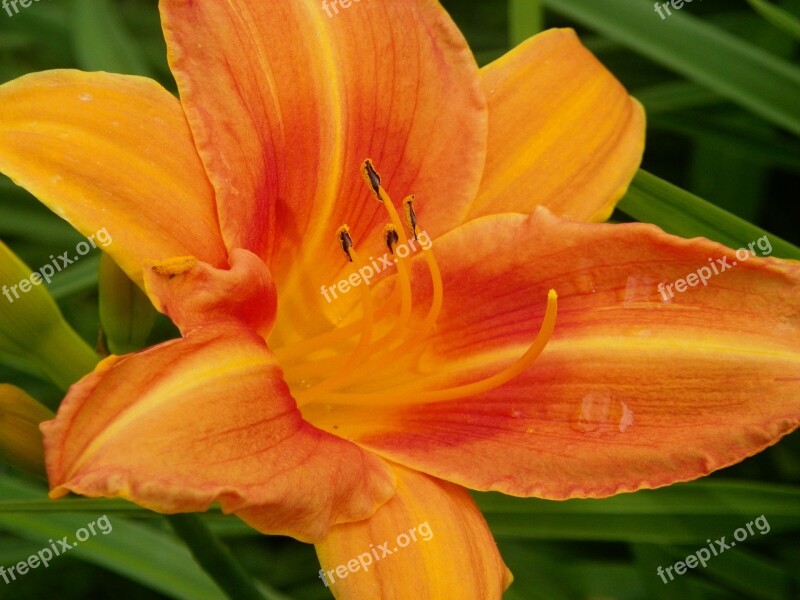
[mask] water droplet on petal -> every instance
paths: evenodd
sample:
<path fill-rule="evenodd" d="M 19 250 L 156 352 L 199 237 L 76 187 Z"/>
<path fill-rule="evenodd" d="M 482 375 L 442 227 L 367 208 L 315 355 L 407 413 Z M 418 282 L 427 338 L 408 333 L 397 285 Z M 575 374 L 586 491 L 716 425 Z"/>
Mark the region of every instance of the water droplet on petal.
<path fill-rule="evenodd" d="M 81 93 L 78 98 L 82 101 L 89 101 L 93 100 L 93 95 L 90 93 Z"/>
<path fill-rule="evenodd" d="M 614 398 L 612 393 L 608 391 L 592 392 L 585 395 L 577 409 L 577 415 L 571 423 L 572 428 L 583 433 L 598 435 L 606 435 L 624 432 L 630 428 L 634 421 L 634 413 L 626 402 Z"/>
<path fill-rule="evenodd" d="M 633 424 L 634 420 L 634 413 L 628 406 L 625 402 L 621 402 L 622 410 L 622 414 L 620 418 L 619 425 L 619 431 L 624 432 Z"/>

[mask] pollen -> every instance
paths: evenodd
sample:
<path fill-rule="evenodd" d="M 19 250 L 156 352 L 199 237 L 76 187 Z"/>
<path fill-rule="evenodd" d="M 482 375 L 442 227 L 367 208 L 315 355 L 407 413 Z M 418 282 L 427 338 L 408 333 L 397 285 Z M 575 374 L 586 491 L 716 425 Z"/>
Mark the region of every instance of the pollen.
<path fill-rule="evenodd" d="M 198 262 L 196 258 L 192 256 L 186 256 L 184 257 L 175 257 L 153 264 L 150 268 L 157 274 L 171 278 L 185 273 L 192 269 Z"/>

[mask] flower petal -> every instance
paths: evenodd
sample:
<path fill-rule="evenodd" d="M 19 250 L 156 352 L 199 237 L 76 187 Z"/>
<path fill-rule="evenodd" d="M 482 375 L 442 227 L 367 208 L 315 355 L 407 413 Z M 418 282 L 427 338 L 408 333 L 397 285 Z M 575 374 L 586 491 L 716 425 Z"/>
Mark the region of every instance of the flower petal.
<path fill-rule="evenodd" d="M 477 65 L 459 31 L 436 0 L 366 1 L 328 16 L 317 0 L 273 2 L 163 0 L 161 8 L 171 67 L 181 89 L 181 98 L 202 157 L 217 192 L 222 231 L 229 248 L 243 247 L 264 258 L 274 275 L 282 299 L 296 293 L 291 279 L 313 300 L 320 286 L 345 267 L 336 243 L 336 230 L 345 222 L 361 247 L 384 248 L 379 234 L 388 219 L 380 204 L 373 198 L 359 170 L 363 160 L 372 157 L 396 203 L 412 192 L 424 199 L 418 210 L 432 236 L 459 224 L 477 190 L 485 157 L 486 108 Z M 298 322 L 310 318 L 297 294 L 283 312 Z"/>
<path fill-rule="evenodd" d="M 782 261 L 744 256 L 704 239 L 681 240 L 648 225 L 597 225 L 566 222 L 540 209 L 533 215 L 486 216 L 440 239 L 434 249 L 443 269 L 445 297 L 436 333 L 412 372 L 394 373 L 370 383 L 381 395 L 324 399 L 341 405 L 335 410 L 303 407 L 303 415 L 318 427 L 334 432 L 394 461 L 470 488 L 549 498 L 603 496 L 693 479 L 757 453 L 800 425 L 800 266 Z M 559 292 L 559 308 L 554 336 L 536 363 L 513 381 L 477 396 L 439 403 L 425 399 L 425 390 L 445 388 L 486 377 L 512 364 L 525 350 L 541 321 L 545 296 L 551 287 Z M 658 285 L 688 278 L 695 284 L 672 298 L 662 296 Z M 424 311 L 427 280 L 420 275 L 416 289 Z M 766 236 L 751 245 L 759 254 L 772 251 Z M 704 288 L 696 273 L 711 274 Z M 709 256 L 720 272 L 714 275 Z M 421 384 L 403 384 L 416 377 Z"/>
<path fill-rule="evenodd" d="M 555 213 L 575 220 L 604 221 L 609 217 L 616 202 L 625 192 L 640 163 L 644 146 L 645 119 L 643 109 L 580 42 L 572 29 L 554 29 L 538 34 L 481 71 L 489 103 L 489 140 L 486 166 L 479 194 L 469 213 L 470 218 L 504 212 L 529 212 L 539 205 L 545 206 Z"/>
<path fill-rule="evenodd" d="M 55 420 L 42 425 L 52 497 L 59 498 L 70 491 L 90 497 L 124 497 L 154 511 L 166 513 L 204 511 L 217 500 L 225 512 L 236 512 L 262 532 L 290 535 L 307 542 L 322 538 L 332 524 L 367 518 L 395 492 L 389 466 L 350 443 L 313 428 L 302 419 L 263 340 L 244 329 L 227 326 L 194 330 L 185 339 L 168 342 L 137 354 L 105 359 L 97 370 L 72 387 Z"/>
<path fill-rule="evenodd" d="M 0 86 L 0 169 L 88 237 L 105 228 L 113 242 L 105 249 L 127 274 L 141 285 L 141 264 L 146 260 L 160 260 L 188 253 L 217 266 L 225 263 L 225 253 L 216 218 L 213 191 L 204 172 L 179 102 L 156 82 L 144 78 L 103 73 L 58 70 L 27 75 Z"/>
<path fill-rule="evenodd" d="M 229 260 L 231 266 L 228 270 L 217 269 L 205 263 L 199 263 L 192 257 L 179 257 L 155 264 L 148 264 L 144 274 L 146 289 L 156 308 L 168 316 L 180 329 L 184 335 L 200 327 L 225 323 L 240 325 L 256 332 L 266 339 L 272 326 L 277 308 L 275 287 L 270 274 L 263 262 L 251 252 L 237 248 L 231 254 Z"/>
<path fill-rule="evenodd" d="M 401 467 L 397 467 L 398 493 L 369 520 L 335 526 L 326 539 L 316 545 L 322 569 L 319 576 L 338 600 L 381 600 L 417 598 L 436 599 L 451 598 L 482 600 L 500 599 L 513 579 L 504 564 L 485 521 L 470 495 L 462 488 Z"/>

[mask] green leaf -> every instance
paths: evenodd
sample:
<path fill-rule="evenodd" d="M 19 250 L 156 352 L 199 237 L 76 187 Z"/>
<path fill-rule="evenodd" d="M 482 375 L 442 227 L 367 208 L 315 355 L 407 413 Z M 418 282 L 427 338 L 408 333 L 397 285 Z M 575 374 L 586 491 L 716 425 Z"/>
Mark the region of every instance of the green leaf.
<path fill-rule="evenodd" d="M 619 209 L 639 221 L 656 224 L 669 233 L 687 238 L 698 237 L 705 237 L 735 249 L 740 248 L 766 235 L 772 247 L 772 256 L 800 260 L 800 249 L 786 241 L 686 191 L 640 169 L 628 192 L 618 205 Z"/>
<path fill-rule="evenodd" d="M 95 367 L 99 357 L 94 352 L 65 321 L 59 309 L 43 285 L 44 278 L 56 269 L 49 264 L 47 272 L 44 266 L 36 273 L 16 257 L 7 246 L 0 242 L 0 302 L 3 308 L 0 312 L 0 353 L 11 354 L 34 365 L 64 390 Z"/>
<path fill-rule="evenodd" d="M 177 514 L 167 516 L 167 520 L 180 538 L 186 543 L 195 559 L 214 579 L 221 588 L 225 590 L 232 600 L 266 600 L 262 594 L 248 574 L 235 559 L 228 549 L 224 547 L 198 516 L 193 514 Z"/>
<path fill-rule="evenodd" d="M 800 135 L 800 112 L 797 107 L 800 90 L 800 69 L 788 62 L 774 56 L 747 41 L 730 34 L 691 14 L 688 4 L 663 19 L 656 13 L 652 2 L 639 0 L 545 0 L 548 7 L 608 36 L 656 62 L 677 72 L 730 100 L 795 133 Z"/>
<path fill-rule="evenodd" d="M 477 494 L 476 499 L 494 534 L 500 538 L 620 541 L 672 544 L 703 544 L 707 538 L 731 534 L 736 529 L 763 514 L 770 525 L 771 535 L 800 532 L 800 488 L 791 486 L 776 486 L 745 482 L 715 482 L 701 481 L 688 484 L 680 484 L 657 490 L 646 490 L 605 499 L 578 499 L 559 502 L 535 499 L 519 499 L 496 494 Z"/>
<path fill-rule="evenodd" d="M 511 47 L 514 47 L 542 30 L 544 26 L 544 9 L 542 0 L 509 0 L 509 34 Z"/>
<path fill-rule="evenodd" d="M 22 390 L 12 385 L 0 384 L 0 460 L 21 470 L 41 477 L 45 477 L 44 460 L 44 452 L 39 424 L 54 417 L 52 412 Z"/>
<path fill-rule="evenodd" d="M 99 70 L 134 75 L 151 76 L 152 74 L 141 49 L 127 31 L 117 12 L 107 0 L 73 0 L 73 25 L 70 30 L 77 60 L 81 68 L 94 71 Z"/>
<path fill-rule="evenodd" d="M 154 529 L 115 516 L 109 519 L 113 530 L 107 535 L 97 535 L 69 550 L 69 555 L 118 573 L 173 598 L 184 600 L 224 600 L 225 596 L 196 564 L 184 546 L 169 536 Z M 56 540 L 67 536 L 70 542 L 74 540 L 76 531 L 104 515 L 96 512 L 94 516 L 86 515 L 27 514 L 0 515 L 0 528 L 37 544 L 42 548 L 49 546 L 48 539 Z M 0 497 L 6 498 L 39 500 L 45 497 L 45 492 L 0 474 Z"/>
<path fill-rule="evenodd" d="M 100 259 L 100 255 L 90 255 L 81 259 L 81 261 L 71 266 L 69 270 L 59 274 L 53 279 L 52 283 L 48 286 L 48 290 L 55 299 L 61 299 L 71 295 L 86 292 L 97 287 L 98 281 L 98 272 Z"/>
<path fill-rule="evenodd" d="M 100 260 L 99 292 L 100 302 L 100 319 L 109 349 L 114 354 L 121 355 L 131 353 L 142 349 L 155 323 L 158 314 L 147 296 L 128 277 L 107 254 L 103 254 Z"/>
<path fill-rule="evenodd" d="M 667 130 L 691 137 L 697 141 L 708 143 L 728 152 L 737 152 L 746 156 L 752 163 L 800 171 L 800 142 L 796 139 L 775 135 L 773 131 L 765 131 L 735 123 L 725 115 L 704 113 L 700 111 L 684 112 L 679 115 L 650 115 L 649 130 Z M 746 176 L 750 175 L 750 169 L 746 169 L 742 175 Z"/>
<path fill-rule="evenodd" d="M 785 10 L 765 0 L 747 0 L 751 7 L 767 21 L 776 27 L 784 31 L 796 39 L 800 40 L 800 20 Z"/>
<path fill-rule="evenodd" d="M 638 99 L 644 106 L 648 117 L 690 108 L 705 108 L 711 105 L 718 104 L 722 101 L 719 95 L 709 91 L 692 82 L 679 81 L 658 84 L 634 91 L 632 95 Z"/>
<path fill-rule="evenodd" d="M 740 542 L 733 539 L 733 530 L 726 537 L 725 543 L 732 545 L 718 556 L 712 556 L 707 560 L 705 568 L 701 564 L 686 573 L 683 577 L 704 576 L 712 578 L 733 592 L 758 600 L 780 600 L 791 597 L 792 591 L 797 584 L 797 577 L 788 571 L 776 565 L 773 561 L 760 557 L 745 546 L 761 537 L 756 531 L 756 539 L 746 539 Z M 669 562 L 664 563 L 664 567 L 682 561 L 702 548 L 707 548 L 709 544 L 701 544 L 697 546 L 664 546 L 664 551 L 673 559 Z M 715 550 L 719 547 L 712 538 Z"/>

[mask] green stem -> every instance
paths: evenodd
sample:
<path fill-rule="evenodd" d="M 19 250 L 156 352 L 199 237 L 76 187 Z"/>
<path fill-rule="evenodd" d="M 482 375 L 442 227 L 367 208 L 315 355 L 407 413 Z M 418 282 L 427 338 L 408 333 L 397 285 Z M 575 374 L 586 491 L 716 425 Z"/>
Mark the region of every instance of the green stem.
<path fill-rule="evenodd" d="M 518 45 L 530 37 L 543 30 L 544 24 L 544 8 L 542 0 L 509 0 L 508 8 L 509 12 L 509 40 L 512 48 Z"/>
<path fill-rule="evenodd" d="M 227 548 L 223 546 L 206 525 L 196 514 L 175 514 L 166 517 L 173 529 L 188 547 L 196 560 L 205 571 L 211 576 L 219 587 L 233 600 L 265 600 L 253 581 Z"/>
<path fill-rule="evenodd" d="M 90 346 L 68 325 L 53 327 L 50 333 L 37 346 L 30 354 L 31 359 L 62 390 L 68 389 L 71 385 L 94 369 L 100 358 Z"/>

